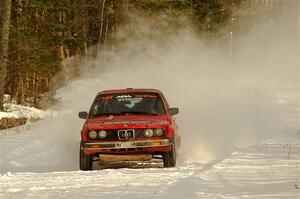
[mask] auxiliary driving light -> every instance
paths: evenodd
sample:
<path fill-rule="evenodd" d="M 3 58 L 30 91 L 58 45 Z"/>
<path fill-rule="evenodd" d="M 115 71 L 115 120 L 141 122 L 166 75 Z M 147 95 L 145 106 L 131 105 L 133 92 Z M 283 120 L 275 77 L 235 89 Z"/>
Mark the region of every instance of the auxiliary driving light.
<path fill-rule="evenodd" d="M 154 133 L 152 129 L 146 129 L 144 133 L 145 136 L 147 137 L 151 137 L 155 134 Z"/>
<path fill-rule="evenodd" d="M 88 134 L 89 138 L 94 139 L 97 137 L 97 132 L 95 131 L 90 131 Z"/>
<path fill-rule="evenodd" d="M 107 132 L 104 130 L 102 130 L 98 132 L 99 139 L 100 138 L 105 138 L 107 136 Z"/>
<path fill-rule="evenodd" d="M 164 133 L 163 129 L 159 129 L 161 128 L 155 130 L 155 135 L 158 136 L 162 136 Z"/>

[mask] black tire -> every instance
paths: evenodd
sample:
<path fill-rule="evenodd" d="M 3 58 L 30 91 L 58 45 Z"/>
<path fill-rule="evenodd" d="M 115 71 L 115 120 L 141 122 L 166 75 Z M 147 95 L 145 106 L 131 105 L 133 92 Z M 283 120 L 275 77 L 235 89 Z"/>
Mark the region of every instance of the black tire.
<path fill-rule="evenodd" d="M 172 150 L 168 152 L 165 152 L 163 155 L 163 163 L 164 167 L 168 168 L 173 167 L 177 166 L 176 165 L 176 156 L 177 156 L 175 143 L 173 141 Z"/>
<path fill-rule="evenodd" d="M 93 156 L 92 155 L 88 155 L 84 154 L 83 150 L 82 149 L 82 145 L 83 145 L 81 142 L 80 149 L 80 170 L 86 171 L 91 170 L 92 170 L 93 158 Z"/>

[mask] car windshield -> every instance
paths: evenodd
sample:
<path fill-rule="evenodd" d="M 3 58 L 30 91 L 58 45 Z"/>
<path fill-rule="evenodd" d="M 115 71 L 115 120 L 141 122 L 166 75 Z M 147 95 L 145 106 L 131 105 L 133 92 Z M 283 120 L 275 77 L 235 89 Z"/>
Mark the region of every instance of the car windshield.
<path fill-rule="evenodd" d="M 164 115 L 165 113 L 162 101 L 159 95 L 155 93 L 119 93 L 115 94 L 108 94 L 98 95 L 95 100 L 92 106 L 91 111 L 91 117 L 94 117 L 108 115 Z"/>

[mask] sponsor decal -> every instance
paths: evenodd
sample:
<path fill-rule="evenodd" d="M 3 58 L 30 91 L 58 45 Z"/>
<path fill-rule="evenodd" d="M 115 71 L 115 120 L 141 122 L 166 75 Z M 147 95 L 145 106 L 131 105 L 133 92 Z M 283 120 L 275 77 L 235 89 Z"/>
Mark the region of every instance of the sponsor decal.
<path fill-rule="evenodd" d="M 135 97 L 138 98 L 157 98 L 157 95 L 141 94 L 136 94 Z"/>
<path fill-rule="evenodd" d="M 103 97 L 99 97 L 98 100 L 112 100 L 113 98 L 113 96 L 101 96 Z"/>
<path fill-rule="evenodd" d="M 118 99 L 128 98 L 132 98 L 132 96 L 130 95 L 120 95 L 115 97 Z"/>

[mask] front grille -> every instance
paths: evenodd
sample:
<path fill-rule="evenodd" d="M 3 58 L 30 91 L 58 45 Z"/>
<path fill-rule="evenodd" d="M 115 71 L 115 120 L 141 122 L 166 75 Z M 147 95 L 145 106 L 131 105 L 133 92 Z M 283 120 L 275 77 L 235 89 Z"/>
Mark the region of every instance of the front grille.
<path fill-rule="evenodd" d="M 125 140 L 124 139 L 122 136 L 121 139 L 119 139 L 118 131 L 127 130 L 133 130 L 131 129 L 114 129 L 112 130 L 106 130 L 107 134 L 107 138 L 106 136 L 105 140 Z M 134 138 L 144 138 L 144 133 L 145 129 L 134 129 L 134 134 Z M 133 137 L 129 137 L 129 139 L 132 139 Z"/>
<path fill-rule="evenodd" d="M 120 140 L 124 140 L 133 139 L 135 138 L 135 130 L 133 129 L 121 129 L 123 130 L 118 130 L 118 136 Z"/>

